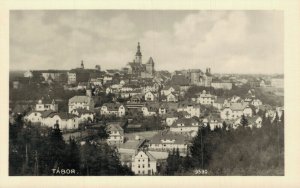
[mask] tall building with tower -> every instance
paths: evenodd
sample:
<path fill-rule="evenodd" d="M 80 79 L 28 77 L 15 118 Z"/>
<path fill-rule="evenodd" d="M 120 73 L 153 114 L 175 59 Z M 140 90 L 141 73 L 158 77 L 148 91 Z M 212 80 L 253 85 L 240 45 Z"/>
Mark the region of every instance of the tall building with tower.
<path fill-rule="evenodd" d="M 152 78 L 154 77 L 155 69 L 155 64 L 152 57 L 151 56 L 147 62 L 148 63 L 143 64 L 142 59 L 141 47 L 139 42 L 138 41 L 137 50 L 135 56 L 135 57 L 132 62 L 129 62 L 124 69 L 127 73 L 127 74 L 131 75 L 135 77 L 148 78 Z"/>

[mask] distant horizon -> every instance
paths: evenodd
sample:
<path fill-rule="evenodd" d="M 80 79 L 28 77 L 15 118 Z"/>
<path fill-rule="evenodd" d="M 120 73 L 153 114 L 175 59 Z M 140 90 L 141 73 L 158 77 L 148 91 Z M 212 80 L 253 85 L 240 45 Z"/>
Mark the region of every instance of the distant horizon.
<path fill-rule="evenodd" d="M 228 73 L 216 72 L 212 72 L 212 74 L 224 74 L 229 75 L 227 74 L 236 75 L 283 75 L 284 77 L 284 73 Z M 46 70 L 44 71 L 53 70 L 60 70 L 65 71 L 72 70 L 70 69 L 37 69 L 23 70 L 13 69 L 8 70 L 11 72 L 18 72 L 35 71 L 39 71 L 39 70 L 41 71 Z M 169 71 L 167 72 L 172 73 L 176 71 L 190 70 L 188 69 L 182 69 L 178 70 L 171 71 L 165 70 L 155 70 L 159 72 L 162 71 Z M 101 69 L 101 71 L 110 70 L 116 70 L 114 69 Z M 94 69 L 92 68 L 87 68 L 89 67 L 85 68 L 86 69 Z M 205 70 L 201 69 L 199 69 L 203 71 Z M 77 68 L 72 68 L 72 69 L 76 69 Z M 119 68 L 118 70 L 120 70 Z"/>
<path fill-rule="evenodd" d="M 230 11 L 215 10 L 211 11 L 198 10 L 11 10 L 10 15 L 10 69 L 40 69 L 36 67 L 47 69 L 55 69 L 68 70 L 79 66 L 82 58 L 90 68 L 100 64 L 102 69 L 120 69 L 133 60 L 136 52 L 137 43 L 141 42 L 141 51 L 144 63 L 152 56 L 156 70 L 165 70 L 174 71 L 180 69 L 204 69 L 209 66 L 213 72 L 255 74 L 283 74 L 283 12 L 274 10 Z"/>

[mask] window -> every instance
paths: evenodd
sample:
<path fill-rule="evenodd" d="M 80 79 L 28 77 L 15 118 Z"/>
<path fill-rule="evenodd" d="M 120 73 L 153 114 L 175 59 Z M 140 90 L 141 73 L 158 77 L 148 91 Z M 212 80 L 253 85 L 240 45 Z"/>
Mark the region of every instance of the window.
<path fill-rule="evenodd" d="M 37 116 L 37 113 L 35 113 L 35 116 Z"/>
<path fill-rule="evenodd" d="M 142 168 L 144 168 L 145 167 L 143 163 Z"/>
<path fill-rule="evenodd" d="M 138 168 L 140 168 L 140 165 L 138 165 Z"/>
<path fill-rule="evenodd" d="M 140 160 L 137 161 L 140 162 Z"/>
<path fill-rule="evenodd" d="M 150 168 L 150 164 L 148 164 L 148 168 Z"/>

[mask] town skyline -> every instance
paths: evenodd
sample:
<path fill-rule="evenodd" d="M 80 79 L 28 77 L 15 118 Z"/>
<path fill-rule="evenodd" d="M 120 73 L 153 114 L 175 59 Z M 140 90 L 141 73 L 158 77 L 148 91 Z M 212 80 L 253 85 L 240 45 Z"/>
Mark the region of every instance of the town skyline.
<path fill-rule="evenodd" d="M 186 69 L 199 69 L 204 70 L 209 66 L 215 73 L 240 74 L 283 74 L 283 14 L 279 11 L 162 11 L 103 10 L 99 11 L 11 11 L 10 27 L 12 31 L 10 37 L 10 70 L 21 70 L 54 69 L 67 70 L 79 67 L 82 59 L 88 69 L 100 65 L 102 70 L 113 69 L 121 69 L 134 58 L 137 42 L 141 42 L 141 50 L 144 63 L 152 56 L 157 70 L 166 70 L 171 71 Z M 31 27 L 34 22 L 37 27 Z M 229 36 L 228 33 L 235 33 Z"/>

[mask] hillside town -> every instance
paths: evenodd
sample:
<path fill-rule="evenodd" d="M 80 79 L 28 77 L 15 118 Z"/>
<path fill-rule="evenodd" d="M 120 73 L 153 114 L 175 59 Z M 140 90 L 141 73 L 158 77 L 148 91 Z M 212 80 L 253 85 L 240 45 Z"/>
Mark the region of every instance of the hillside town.
<path fill-rule="evenodd" d="M 270 119 L 270 123 L 283 121 L 284 108 L 283 97 L 284 80 L 283 75 L 263 75 L 229 74 L 214 73 L 213 69 L 209 66 L 196 69 L 178 70 L 171 72 L 164 70 L 157 70 L 155 66 L 161 62 L 155 62 L 155 57 L 143 57 L 142 44 L 138 43 L 133 59 L 126 62 L 118 69 L 101 70 L 101 63 L 90 69 L 89 63 L 81 59 L 74 63 L 74 68 L 70 70 L 43 70 L 31 70 L 10 76 L 10 126 L 21 120 L 25 126 L 39 126 L 41 130 L 55 129 L 60 131 L 65 142 L 70 143 L 72 139 L 82 147 L 88 144 L 97 145 L 104 142 L 110 147 L 117 151 L 121 165 L 126 167 L 135 175 L 164 175 L 169 167 L 170 155 L 185 159 L 193 153 L 193 145 L 201 130 L 216 132 L 220 130 L 227 132 L 238 130 L 242 127 L 248 131 L 262 129 L 265 119 Z"/>

